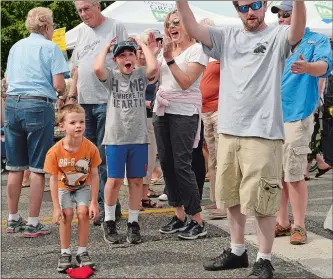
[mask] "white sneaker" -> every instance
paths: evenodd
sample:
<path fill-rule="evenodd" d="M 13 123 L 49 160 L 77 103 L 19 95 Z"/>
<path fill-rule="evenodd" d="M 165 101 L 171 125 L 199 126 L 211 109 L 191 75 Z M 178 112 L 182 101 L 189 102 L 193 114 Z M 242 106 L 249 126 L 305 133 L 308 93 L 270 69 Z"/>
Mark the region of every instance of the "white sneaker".
<path fill-rule="evenodd" d="M 163 201 L 167 201 L 168 200 L 168 196 L 165 194 L 163 194 L 159 196 L 158 199 L 158 200 Z"/>

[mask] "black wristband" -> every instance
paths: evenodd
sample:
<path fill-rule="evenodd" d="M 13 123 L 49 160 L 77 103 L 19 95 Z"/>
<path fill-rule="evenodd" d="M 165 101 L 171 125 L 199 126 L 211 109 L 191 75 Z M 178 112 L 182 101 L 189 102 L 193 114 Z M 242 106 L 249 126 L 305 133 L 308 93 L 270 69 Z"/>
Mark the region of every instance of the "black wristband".
<path fill-rule="evenodd" d="M 175 63 L 175 60 L 173 58 L 171 61 L 167 62 L 168 67 L 169 66 Z"/>

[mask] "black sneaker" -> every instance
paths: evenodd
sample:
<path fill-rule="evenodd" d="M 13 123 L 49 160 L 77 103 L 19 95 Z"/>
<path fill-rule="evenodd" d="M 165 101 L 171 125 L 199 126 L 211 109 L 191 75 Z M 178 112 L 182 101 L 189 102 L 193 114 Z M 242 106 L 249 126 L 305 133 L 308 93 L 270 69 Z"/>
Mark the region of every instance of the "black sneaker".
<path fill-rule="evenodd" d="M 101 225 L 104 221 L 105 216 L 105 212 L 104 209 L 100 209 L 99 211 L 99 215 L 97 220 L 92 223 L 96 226 L 101 226 Z"/>
<path fill-rule="evenodd" d="M 59 255 L 57 271 L 60 272 L 65 272 L 67 269 L 72 267 L 72 255 L 65 253 L 63 253 Z"/>
<path fill-rule="evenodd" d="M 127 223 L 128 228 L 127 231 L 127 242 L 131 244 L 137 244 L 141 242 L 142 241 L 140 233 L 140 227 L 138 223 L 137 222 Z"/>
<path fill-rule="evenodd" d="M 95 264 L 92 261 L 88 253 L 89 252 L 84 252 L 76 256 L 76 259 L 80 267 L 87 266 L 88 266 L 94 269 L 95 268 Z"/>
<path fill-rule="evenodd" d="M 107 243 L 116 244 L 120 243 L 120 236 L 118 235 L 116 222 L 112 220 L 108 220 L 110 221 L 103 222 L 101 226 L 101 227 L 103 231 L 103 235 L 104 239 Z"/>
<path fill-rule="evenodd" d="M 159 230 L 160 233 L 165 234 L 170 234 L 178 232 L 181 232 L 185 230 L 187 226 L 186 225 L 187 221 L 186 216 L 184 221 L 182 221 L 175 216 L 173 216 L 169 223 L 161 228 Z"/>
<path fill-rule="evenodd" d="M 270 261 L 269 260 L 260 258 L 257 262 L 254 263 L 253 268 L 251 272 L 248 276 L 247 278 L 255 278 L 268 279 L 272 279 L 273 277 L 273 273 L 274 269 Z"/>
<path fill-rule="evenodd" d="M 246 250 L 241 256 L 234 255 L 236 254 L 231 253 L 231 248 L 230 248 L 226 250 L 225 251 L 224 249 L 222 254 L 215 258 L 211 259 L 204 263 L 204 269 L 210 271 L 214 271 L 231 269 L 242 268 L 246 268 L 249 266 L 248 259 L 248 255 Z"/>
<path fill-rule="evenodd" d="M 189 240 L 194 240 L 203 237 L 205 237 L 207 234 L 206 226 L 204 222 L 200 226 L 196 221 L 192 220 L 191 221 L 188 225 L 185 230 L 178 235 L 179 238 Z"/>

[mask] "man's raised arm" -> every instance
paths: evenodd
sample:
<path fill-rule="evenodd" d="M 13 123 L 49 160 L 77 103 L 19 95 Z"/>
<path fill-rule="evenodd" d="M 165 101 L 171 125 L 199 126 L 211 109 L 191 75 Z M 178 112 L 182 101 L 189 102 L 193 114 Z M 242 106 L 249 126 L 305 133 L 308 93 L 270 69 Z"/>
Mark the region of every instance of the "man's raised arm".
<path fill-rule="evenodd" d="M 202 43 L 207 46 L 207 47 L 212 48 L 212 43 L 208 29 L 208 28 L 209 27 L 198 24 L 189 6 L 188 1 L 177 1 L 177 7 L 178 15 L 179 15 L 186 30 L 189 36 Z"/>
<path fill-rule="evenodd" d="M 294 46 L 299 42 L 300 42 L 303 37 L 305 32 L 306 22 L 306 9 L 304 1 L 301 1 L 297 0 L 299 1 L 294 1 L 293 8 L 293 14 L 292 16 L 290 30 L 288 36 L 289 45 Z"/>

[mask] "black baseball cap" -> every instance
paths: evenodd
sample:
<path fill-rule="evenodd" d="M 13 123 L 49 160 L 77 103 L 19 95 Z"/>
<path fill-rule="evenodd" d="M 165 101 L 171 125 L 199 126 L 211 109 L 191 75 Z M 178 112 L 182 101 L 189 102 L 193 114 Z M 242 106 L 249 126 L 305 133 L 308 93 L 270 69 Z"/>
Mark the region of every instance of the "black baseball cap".
<path fill-rule="evenodd" d="M 135 42 L 121 41 L 115 45 L 113 49 L 113 53 L 114 57 L 118 56 L 121 53 L 126 49 L 127 49 L 136 53 L 137 48 L 137 44 Z"/>

